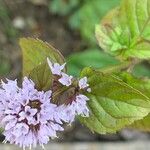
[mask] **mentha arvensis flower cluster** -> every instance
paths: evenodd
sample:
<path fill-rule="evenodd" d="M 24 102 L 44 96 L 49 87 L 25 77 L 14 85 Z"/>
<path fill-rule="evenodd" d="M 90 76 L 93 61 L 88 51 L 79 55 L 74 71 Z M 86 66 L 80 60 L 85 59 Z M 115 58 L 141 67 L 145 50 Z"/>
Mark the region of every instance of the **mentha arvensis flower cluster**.
<path fill-rule="evenodd" d="M 17 86 L 17 81 L 7 80 L 7 83 L 2 82 L 0 88 L 0 119 L 1 125 L 4 129 L 5 141 L 3 142 L 9 142 L 12 144 L 16 144 L 25 149 L 27 147 L 31 148 L 40 145 L 44 148 L 44 144 L 47 144 L 50 138 L 57 138 L 57 131 L 64 131 L 63 124 L 66 123 L 72 123 L 77 115 L 80 115 L 84 117 L 89 117 L 89 110 L 85 103 L 90 99 L 82 94 L 82 90 L 89 92 L 91 91 L 87 82 L 87 78 L 85 77 L 79 80 L 76 86 L 77 87 L 73 87 L 74 78 L 64 73 L 63 70 L 66 64 L 60 65 L 57 63 L 52 64 L 48 58 L 48 64 L 53 75 L 53 82 L 52 86 L 50 90 L 45 92 L 43 91 L 38 91 L 35 87 L 34 82 L 26 77 L 24 77 L 21 88 Z M 66 87 L 74 89 L 74 93 L 70 97 L 66 97 L 65 102 L 61 104 L 55 102 L 55 98 L 57 99 L 55 94 L 58 86 Z M 61 96 L 58 97 L 61 99 Z"/>

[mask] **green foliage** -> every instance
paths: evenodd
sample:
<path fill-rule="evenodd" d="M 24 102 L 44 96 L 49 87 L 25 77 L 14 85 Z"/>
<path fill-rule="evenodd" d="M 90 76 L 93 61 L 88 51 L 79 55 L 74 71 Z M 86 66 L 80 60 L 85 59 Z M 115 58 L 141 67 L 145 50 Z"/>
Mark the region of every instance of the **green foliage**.
<path fill-rule="evenodd" d="M 72 10 L 73 9 L 77 6 L 78 6 L 78 5 L 80 1 L 81 0 L 51 0 L 51 2 L 49 4 L 49 8 L 52 13 L 62 15 L 63 16 L 69 14 Z"/>
<path fill-rule="evenodd" d="M 5 57 L 4 59 L 4 57 L 0 55 L 0 76 L 2 76 L 6 74 L 10 71 L 11 67 L 9 62 L 8 59 L 7 61 Z"/>
<path fill-rule="evenodd" d="M 117 8 L 113 10 L 105 17 L 101 23 L 101 24 L 96 26 L 96 36 L 98 40 L 100 45 L 105 51 L 114 55 L 123 58 L 121 59 L 131 58 L 135 58 L 146 59 L 150 58 L 150 41 L 149 43 L 150 37 L 150 27 L 149 29 L 150 21 L 150 1 L 144 0 L 123 0 L 119 8 Z"/>
<path fill-rule="evenodd" d="M 17 36 L 18 32 L 12 25 L 10 17 L 10 13 L 8 9 L 3 1 L 0 1 L 0 21 L 2 26 L 5 33 L 8 37 L 9 38 L 11 39 L 12 38 Z"/>
<path fill-rule="evenodd" d="M 64 62 L 64 59 L 62 55 L 55 49 L 47 43 L 42 41 L 38 39 L 28 38 L 24 38 L 20 39 L 20 45 L 22 49 L 23 55 L 23 76 L 29 76 L 35 83 L 37 89 L 45 91 L 50 89 L 51 84 L 52 80 L 52 75 L 46 61 L 47 57 L 53 62 L 57 62 L 61 64 L 65 63 Z"/>
<path fill-rule="evenodd" d="M 118 4 L 119 4 L 120 0 L 96 0 L 90 1 L 92 0 L 88 0 L 83 3 L 83 4 L 70 18 L 69 23 L 72 28 L 74 28 L 79 29 L 80 33 L 83 38 L 84 39 L 90 43 L 88 44 L 94 45 L 96 44 L 96 40 L 94 34 L 95 26 L 99 21 L 105 14 L 108 10 L 114 7 Z"/>
<path fill-rule="evenodd" d="M 81 76 L 87 76 L 92 92 L 86 95 L 91 98 L 88 102 L 88 104 L 90 111 L 90 117 L 86 118 L 80 118 L 81 122 L 84 124 L 94 132 L 94 131 L 102 134 L 109 133 L 113 133 L 131 124 L 135 121 L 141 119 L 146 116 L 147 116 L 150 111 L 150 98 L 139 90 L 133 86 L 126 84 L 122 79 L 117 76 L 113 75 L 105 75 L 98 71 L 96 71 L 90 68 L 86 68 L 82 71 Z"/>
<path fill-rule="evenodd" d="M 141 79 L 143 80 L 134 77 L 131 75 L 126 73 L 122 73 L 120 76 L 124 82 L 125 82 L 129 85 L 134 86 L 132 87 L 136 88 L 149 97 L 150 97 L 150 80 L 148 79 Z M 139 129 L 143 131 L 150 131 L 150 114 L 147 115 L 147 116 L 140 120 L 136 121 L 128 127 Z"/>
<path fill-rule="evenodd" d="M 50 69 L 47 63 L 43 63 L 39 65 L 32 70 L 29 75 L 29 78 L 33 80 L 35 84 L 37 90 L 38 89 L 40 91 L 45 91 L 50 90 L 50 88 L 52 81 L 52 77 L 51 79 L 52 73 L 51 75 Z"/>
<path fill-rule="evenodd" d="M 145 64 L 139 64 L 135 66 L 133 70 L 133 74 L 139 77 L 144 77 L 142 76 L 150 77 L 150 70 L 148 64 L 147 65 Z"/>
<path fill-rule="evenodd" d="M 67 65 L 68 71 L 69 73 L 75 76 L 78 76 L 80 72 L 84 67 L 89 66 L 96 68 L 100 68 L 107 67 L 110 65 L 114 65 L 118 63 L 120 63 L 112 57 L 108 55 L 97 49 L 87 49 L 87 50 L 83 52 L 79 52 L 70 56 L 67 61 L 68 63 L 68 67 Z"/>
<path fill-rule="evenodd" d="M 96 40 L 94 34 L 95 26 L 108 10 L 114 7 L 118 4 L 119 4 L 120 0 L 92 0 L 94 1 L 88 0 L 52 0 L 49 5 L 49 8 L 51 12 L 62 16 L 67 15 L 69 15 L 69 24 L 72 29 L 76 29 L 79 30 L 81 35 L 85 41 L 89 42 L 90 45 L 94 45 L 96 44 Z"/>
<path fill-rule="evenodd" d="M 134 87 L 134 88 L 139 90 L 140 91 L 145 95 L 148 97 L 150 97 L 150 80 L 147 78 L 141 79 L 143 78 L 138 78 L 128 73 L 124 72 L 123 73 L 119 73 L 117 74 L 121 79 L 122 80 L 127 84 L 130 86 Z"/>
<path fill-rule="evenodd" d="M 80 121 L 93 131 L 103 134 L 110 133 L 114 133 L 125 127 L 134 127 L 146 131 L 150 131 L 150 80 L 146 78 L 142 77 L 146 75 L 150 75 L 148 69 L 142 67 L 142 64 L 139 59 L 146 59 L 150 58 L 150 47 L 149 43 L 150 33 L 149 23 L 150 15 L 150 2 L 146 0 L 123 0 L 120 6 L 114 9 L 103 19 L 101 24 L 96 26 L 96 36 L 101 47 L 107 52 L 118 57 L 120 61 L 96 49 L 88 49 L 87 51 L 75 54 L 68 58 L 68 64 L 69 72 L 77 77 L 81 69 L 81 77 L 87 77 L 91 89 L 91 93 L 83 93 L 89 97 L 88 105 L 90 112 L 90 116 L 86 118 L 79 116 Z M 58 51 L 46 43 L 37 39 L 27 38 L 20 39 L 20 45 L 23 52 L 23 75 L 29 76 L 36 84 L 37 88 L 45 91 L 50 89 L 52 79 L 52 75 L 46 62 L 46 58 L 49 57 L 52 62 L 57 62 L 60 64 L 64 64 L 64 58 Z M 81 34 L 88 41 L 92 41 L 94 46 L 93 33 L 94 25 L 110 7 L 114 7 L 118 0 L 109 1 L 109 7 L 107 7 L 108 1 L 101 0 L 89 1 L 88 0 L 83 2 L 82 6 L 74 16 L 77 20 L 79 19 L 78 23 L 73 23 L 73 27 L 80 28 Z M 57 100 L 63 103 L 66 95 L 74 89 L 74 87 L 65 87 L 64 89 L 61 87 L 56 91 L 62 95 L 55 95 Z M 63 10 L 62 15 L 68 14 L 71 10 L 71 5 L 65 10 Z M 132 73 L 138 76 L 142 76 L 140 79 L 132 75 Z M 70 1 L 60 1 L 68 4 L 70 4 L 71 0 Z M 76 84 L 76 79 L 74 79 L 74 84 Z M 83 68 L 87 66 L 91 66 L 92 67 Z M 51 2 L 56 2 L 55 0 Z"/>
<path fill-rule="evenodd" d="M 129 125 L 129 127 L 138 129 L 142 131 L 149 131 L 150 133 L 150 114 L 148 115 L 142 119 L 134 122 L 130 127 Z"/>
<path fill-rule="evenodd" d="M 47 43 L 42 41 L 38 39 L 28 38 L 24 38 L 20 39 L 20 45 L 22 50 L 23 56 L 23 75 L 26 76 L 24 75 L 28 76 L 33 69 L 39 65 L 45 62 L 47 58 L 47 57 L 53 62 L 57 62 L 61 64 L 65 63 L 64 62 L 64 59 L 62 55 L 55 49 Z"/>

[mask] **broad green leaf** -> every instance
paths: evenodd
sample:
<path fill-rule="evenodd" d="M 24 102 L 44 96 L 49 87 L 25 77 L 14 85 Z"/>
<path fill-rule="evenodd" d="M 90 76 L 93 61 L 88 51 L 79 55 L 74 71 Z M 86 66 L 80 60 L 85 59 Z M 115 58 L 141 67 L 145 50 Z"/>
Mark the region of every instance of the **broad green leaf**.
<path fill-rule="evenodd" d="M 142 131 L 149 131 L 150 133 L 150 114 L 148 115 L 142 119 L 134 122 L 131 126 L 128 127 L 130 127 L 138 129 Z"/>
<path fill-rule="evenodd" d="M 107 16 L 102 20 L 101 24 L 96 26 L 96 36 L 100 46 L 107 52 L 124 59 L 137 57 L 138 58 L 142 59 L 146 59 L 150 58 L 150 6 L 150 1 L 148 0 L 122 0 L 121 6 L 109 12 Z"/>
<path fill-rule="evenodd" d="M 50 45 L 49 44 L 38 39 L 28 38 L 23 38 L 21 39 L 20 40 L 20 45 L 22 50 L 23 56 L 23 74 L 24 76 L 28 76 L 33 69 L 39 65 L 45 62 L 47 57 L 49 57 L 50 60 L 54 62 L 58 62 L 58 63 L 62 64 L 64 63 L 64 59 L 63 57 L 58 50 L 55 49 Z"/>
<path fill-rule="evenodd" d="M 87 50 L 83 52 L 79 52 L 71 55 L 67 60 L 68 63 L 67 64 L 68 72 L 73 75 L 76 76 L 78 76 L 80 72 L 84 67 L 89 66 L 96 68 L 100 68 L 107 67 L 110 65 L 114 65 L 120 62 L 117 61 L 117 60 L 110 56 L 97 49 L 87 49 Z"/>
<path fill-rule="evenodd" d="M 150 97 L 150 80 L 147 78 L 142 79 L 138 78 L 136 78 L 133 76 L 127 73 L 122 73 L 120 76 L 121 79 L 126 83 L 139 90 L 143 93 L 149 97 Z M 150 131 L 150 114 L 147 115 L 147 116 L 140 120 L 136 121 L 128 127 L 139 129 L 143 131 Z"/>
<path fill-rule="evenodd" d="M 107 11 L 116 6 L 119 4 L 120 0 L 85 0 L 82 4 L 80 8 L 76 11 L 75 11 L 73 15 L 71 15 L 69 22 L 70 26 L 74 29 L 74 28 L 79 30 L 81 35 L 83 39 L 88 42 L 87 44 L 95 45 L 96 43 L 96 39 L 94 35 L 95 25 L 96 24 L 98 23 L 101 18 L 105 15 Z"/>
<path fill-rule="evenodd" d="M 93 91 L 89 94 L 86 95 L 91 99 L 88 102 L 88 106 L 90 110 L 90 117 L 86 118 L 80 118 L 80 121 L 88 127 L 94 132 L 97 132 L 102 134 L 109 133 L 113 133 L 133 123 L 134 121 L 139 120 L 146 116 L 147 116 L 150 111 L 150 98 L 139 90 L 126 83 L 117 76 L 115 75 L 105 75 L 98 71 L 96 71 L 90 68 L 86 68 L 82 71 L 81 76 L 87 76 L 89 84 L 92 90 Z"/>
<path fill-rule="evenodd" d="M 50 90 L 51 85 L 52 81 L 52 75 L 50 71 L 50 69 L 47 63 L 46 62 L 44 63 L 39 65 L 32 70 L 29 75 L 29 78 L 33 80 L 35 84 L 37 90 L 38 89 L 40 91 L 45 91 Z"/>
<path fill-rule="evenodd" d="M 121 77 L 121 81 L 122 80 L 130 86 L 131 86 L 136 89 L 137 89 L 143 93 L 145 95 L 150 98 L 150 80 L 147 78 L 138 78 L 126 72 L 122 72 L 124 73 L 119 73 L 118 75 L 120 79 Z"/>

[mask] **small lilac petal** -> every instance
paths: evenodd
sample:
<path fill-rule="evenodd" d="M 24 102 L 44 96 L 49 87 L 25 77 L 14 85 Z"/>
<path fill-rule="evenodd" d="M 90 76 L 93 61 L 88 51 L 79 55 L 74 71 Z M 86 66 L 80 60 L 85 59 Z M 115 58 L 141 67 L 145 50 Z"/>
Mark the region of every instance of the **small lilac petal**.
<path fill-rule="evenodd" d="M 53 67 L 52 63 L 49 58 L 47 58 L 47 62 L 51 70 L 53 69 Z"/>
<path fill-rule="evenodd" d="M 77 102 L 78 100 L 83 101 L 88 101 L 89 99 L 87 96 L 80 94 L 77 96 L 76 97 Z"/>
<path fill-rule="evenodd" d="M 11 121 L 12 120 L 16 118 L 15 116 L 11 115 L 7 115 L 7 116 L 3 118 L 2 123 L 5 122 Z"/>
<path fill-rule="evenodd" d="M 86 101 L 87 101 L 90 99 L 84 95 L 80 94 L 81 95 L 76 96 L 76 110 L 78 115 L 83 115 L 81 116 L 88 117 L 89 115 L 89 110 L 86 105 Z"/>
<path fill-rule="evenodd" d="M 47 135 L 46 125 L 42 126 L 44 127 L 41 127 L 38 133 L 38 139 L 41 145 L 42 144 L 47 144 L 49 140 L 49 137 Z"/>
<path fill-rule="evenodd" d="M 15 112 L 15 111 L 10 109 L 6 109 L 4 113 L 7 114 L 14 114 Z"/>
<path fill-rule="evenodd" d="M 35 85 L 34 82 L 26 77 L 25 76 L 22 84 L 22 88 L 24 89 L 33 90 Z"/>
<path fill-rule="evenodd" d="M 65 122 L 72 123 L 74 120 L 76 116 L 76 115 L 80 115 L 84 117 L 89 117 L 89 110 L 87 106 L 86 107 L 86 102 L 90 99 L 84 95 L 80 94 L 78 96 L 77 94 L 75 101 L 74 100 L 71 104 L 67 105 L 65 110 L 64 110 L 66 115 Z"/>
<path fill-rule="evenodd" d="M 15 126 L 17 122 L 16 118 L 15 120 L 13 120 L 10 122 L 6 124 L 5 129 L 6 130 L 8 130 Z"/>
<path fill-rule="evenodd" d="M 66 86 L 69 86 L 73 83 L 72 82 L 73 77 L 68 75 L 64 73 L 62 73 L 62 76 L 58 81 L 62 84 Z"/>
<path fill-rule="evenodd" d="M 42 124 L 46 124 L 47 122 L 47 116 L 40 114 L 39 113 L 37 117 L 38 119 L 37 118 L 38 122 L 40 122 Z"/>
<path fill-rule="evenodd" d="M 18 123 L 15 127 L 13 134 L 17 137 L 21 136 L 23 133 L 23 135 L 27 134 L 29 130 L 29 126 L 24 123 Z"/>
<path fill-rule="evenodd" d="M 26 117 L 26 113 L 23 111 L 19 113 L 20 119 L 19 117 L 19 121 L 21 121 L 25 119 Z"/>
<path fill-rule="evenodd" d="M 86 90 L 90 93 L 91 92 L 91 88 L 89 88 Z"/>
<path fill-rule="evenodd" d="M 33 124 L 31 125 L 36 125 L 40 122 L 36 121 L 33 117 L 28 117 L 27 120 L 28 120 L 28 124 L 30 125 Z"/>
<path fill-rule="evenodd" d="M 80 89 L 83 89 L 88 87 L 90 85 L 88 84 L 87 83 L 87 77 L 84 77 L 79 80 L 79 85 Z"/>
<path fill-rule="evenodd" d="M 32 108 L 29 106 L 25 106 L 25 112 L 26 112 Z"/>
<path fill-rule="evenodd" d="M 34 116 L 37 112 L 37 109 L 31 109 L 27 111 L 30 113 L 30 116 Z"/>
<path fill-rule="evenodd" d="M 47 101 L 49 104 L 51 99 L 52 93 L 52 91 L 50 90 L 46 92 L 44 92 L 46 93 L 41 95 L 45 95 L 41 98 L 40 97 L 40 101 L 43 103 Z"/>
<path fill-rule="evenodd" d="M 62 65 L 61 65 L 57 63 L 52 64 L 52 63 L 48 57 L 47 60 L 47 61 L 52 73 L 52 74 L 57 75 L 61 75 L 61 73 L 64 68 L 66 64 L 65 63 Z"/>
<path fill-rule="evenodd" d="M 57 130 L 62 131 L 65 129 L 63 128 L 58 124 L 51 123 L 52 126 L 51 126 L 53 130 Z"/>
<path fill-rule="evenodd" d="M 52 91 L 50 90 L 46 92 L 45 91 L 44 98 L 45 99 L 49 99 L 51 97 L 52 93 Z"/>
<path fill-rule="evenodd" d="M 13 96 L 12 97 L 16 94 L 19 89 L 19 87 L 17 85 L 17 80 L 12 81 L 12 80 L 7 79 L 7 83 L 3 83 L 5 82 L 1 81 L 2 90 L 3 88 L 5 92 L 5 95 L 9 97 L 9 96 Z M 7 92 L 6 93 L 6 91 L 7 91 Z"/>

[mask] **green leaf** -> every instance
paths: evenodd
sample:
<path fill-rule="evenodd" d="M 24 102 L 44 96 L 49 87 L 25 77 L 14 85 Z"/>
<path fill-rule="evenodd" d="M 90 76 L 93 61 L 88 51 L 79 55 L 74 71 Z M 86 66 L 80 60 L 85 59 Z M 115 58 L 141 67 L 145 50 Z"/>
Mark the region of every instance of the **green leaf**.
<path fill-rule="evenodd" d="M 138 78 L 136 78 L 133 76 L 127 73 L 122 73 L 120 76 L 123 81 L 128 84 L 139 90 L 143 93 L 149 97 L 150 97 L 150 80 L 147 78 L 142 79 Z M 144 131 L 150 131 L 150 114 L 147 115 L 147 116 L 140 120 L 136 121 L 128 127 L 130 128 L 134 128 Z"/>
<path fill-rule="evenodd" d="M 118 75 L 121 79 L 122 80 L 130 86 L 135 87 L 133 88 L 137 89 L 146 95 L 148 96 L 146 97 L 150 97 L 150 80 L 147 78 L 138 78 L 126 72 L 122 72 L 124 73 L 119 73 Z"/>
<path fill-rule="evenodd" d="M 39 65 L 45 62 L 47 57 L 52 61 L 54 62 L 58 62 L 58 63 L 62 64 L 64 63 L 64 59 L 60 52 L 52 47 L 52 46 L 47 43 L 42 41 L 38 39 L 28 38 L 24 38 L 20 39 L 20 45 L 22 50 L 23 56 L 23 74 L 24 76 L 28 76 L 33 69 Z"/>
<path fill-rule="evenodd" d="M 110 65 L 115 65 L 119 63 L 117 60 L 107 54 L 106 54 L 99 50 L 94 48 L 95 49 L 88 49 L 83 52 L 79 52 L 71 55 L 67 60 L 68 63 L 67 64 L 68 72 L 73 75 L 76 76 L 78 76 L 80 72 L 84 67 L 89 66 L 96 68 L 100 68 L 107 67 Z"/>
<path fill-rule="evenodd" d="M 140 59 L 146 59 L 150 58 L 150 6 L 150 1 L 146 0 L 122 0 L 121 6 L 109 12 L 107 16 L 102 20 L 101 24 L 96 26 L 96 36 L 100 46 L 107 52 L 119 57 L 122 59 L 132 58 L 136 57 Z"/>
<path fill-rule="evenodd" d="M 47 63 L 42 63 L 44 64 L 41 64 L 36 67 L 30 72 L 29 77 L 31 79 L 34 81 L 36 88 L 37 89 L 40 91 L 45 91 L 50 90 L 51 84 L 52 84 L 52 80 L 51 76 L 52 78 L 52 72 L 51 74 L 50 69 Z"/>
<path fill-rule="evenodd" d="M 80 118 L 80 121 L 88 127 L 94 132 L 97 132 L 102 134 L 109 133 L 113 133 L 133 123 L 134 121 L 139 120 L 146 116 L 147 116 L 150 111 L 150 98 L 139 90 L 126 83 L 117 76 L 115 75 L 105 75 L 98 71 L 96 71 L 90 68 L 86 68 L 82 71 L 81 76 L 87 76 L 89 84 L 92 90 L 93 91 L 89 94 L 86 95 L 91 99 L 88 102 L 88 106 L 90 110 L 90 117 L 86 118 Z"/>
<path fill-rule="evenodd" d="M 138 129 L 142 131 L 149 131 L 150 133 L 150 114 L 148 115 L 142 119 L 134 122 L 130 127 L 129 125 L 129 127 Z"/>
<path fill-rule="evenodd" d="M 80 8 L 72 15 L 71 16 L 69 22 L 70 26 L 74 29 L 78 29 L 79 30 L 82 37 L 89 43 L 86 44 L 96 45 L 96 40 L 94 35 L 95 25 L 96 24 L 98 23 L 100 19 L 104 16 L 107 11 L 116 6 L 119 4 L 120 0 L 89 0 L 85 0 L 82 4 Z"/>

